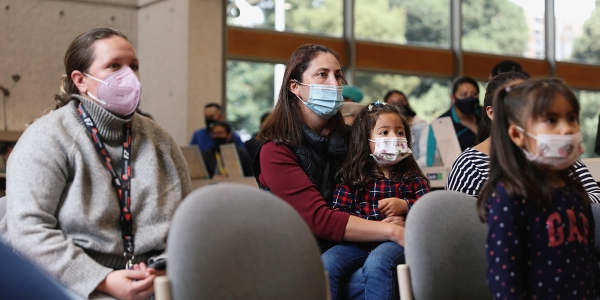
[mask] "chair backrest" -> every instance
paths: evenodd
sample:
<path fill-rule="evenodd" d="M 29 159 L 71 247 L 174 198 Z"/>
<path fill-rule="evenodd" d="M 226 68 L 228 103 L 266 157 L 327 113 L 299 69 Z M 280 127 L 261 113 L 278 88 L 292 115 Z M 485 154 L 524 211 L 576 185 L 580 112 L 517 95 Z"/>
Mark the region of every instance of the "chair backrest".
<path fill-rule="evenodd" d="M 600 249 L 600 204 L 596 203 L 592 203 L 591 206 L 594 219 L 595 227 L 595 247 L 599 249 Z"/>
<path fill-rule="evenodd" d="M 4 197 L 0 197 L 0 221 L 3 218 L 6 213 L 6 196 L 2 196 Z"/>
<path fill-rule="evenodd" d="M 168 272 L 173 299 L 326 299 L 328 292 L 319 250 L 316 241 L 307 225 L 291 206 L 272 194 L 247 185 L 226 183 L 220 183 L 201 188 L 190 194 L 180 205 L 174 215 L 167 244 L 168 262 Z"/>
<path fill-rule="evenodd" d="M 3 257 L 0 261 L 0 299 L 31 299 L 84 300 L 82 298 L 56 281 L 56 280 L 23 257 L 0 239 L 0 257 Z"/>
<path fill-rule="evenodd" d="M 476 208 L 476 198 L 465 194 L 453 191 L 434 191 L 424 196 L 412 207 L 406 222 L 405 240 L 406 262 L 410 269 L 410 276 L 414 299 L 422 300 L 433 299 L 490 299 L 491 295 L 486 282 L 486 264 L 485 246 L 488 226 L 479 220 Z"/>

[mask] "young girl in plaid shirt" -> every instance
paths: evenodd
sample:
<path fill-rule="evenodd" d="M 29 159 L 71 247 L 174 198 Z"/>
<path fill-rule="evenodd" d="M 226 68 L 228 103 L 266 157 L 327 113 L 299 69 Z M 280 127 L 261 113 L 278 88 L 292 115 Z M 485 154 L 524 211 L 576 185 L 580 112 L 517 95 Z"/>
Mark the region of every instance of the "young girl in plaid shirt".
<path fill-rule="evenodd" d="M 429 182 L 423 174 L 412 155 L 409 147 L 411 140 L 409 123 L 396 106 L 378 102 L 366 107 L 360 112 L 353 123 L 351 141 L 346 160 L 337 175 L 339 182 L 334 193 L 333 208 L 365 219 L 396 223 L 403 226 L 403 221 L 411 206 L 423 195 L 430 191 Z M 398 299 L 397 281 L 395 277 L 397 265 L 404 262 L 404 246 L 393 242 L 382 243 L 342 244 L 335 246 L 324 253 L 322 257 L 325 268 L 329 275 L 332 299 L 344 299 L 340 287 L 350 274 L 362 267 L 365 289 L 365 299 Z"/>

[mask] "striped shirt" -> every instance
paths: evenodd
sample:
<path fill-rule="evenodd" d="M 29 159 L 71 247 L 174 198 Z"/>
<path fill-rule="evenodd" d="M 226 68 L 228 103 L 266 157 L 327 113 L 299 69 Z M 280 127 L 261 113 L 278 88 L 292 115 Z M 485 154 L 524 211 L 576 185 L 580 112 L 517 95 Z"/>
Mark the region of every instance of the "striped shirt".
<path fill-rule="evenodd" d="M 476 197 L 478 196 L 489 176 L 489 156 L 472 148 L 468 148 L 460 154 L 455 161 L 452 166 L 447 180 L 446 189 L 457 191 Z M 580 159 L 575 164 L 575 170 L 588 194 L 592 203 L 600 203 L 600 188 L 585 165 Z"/>

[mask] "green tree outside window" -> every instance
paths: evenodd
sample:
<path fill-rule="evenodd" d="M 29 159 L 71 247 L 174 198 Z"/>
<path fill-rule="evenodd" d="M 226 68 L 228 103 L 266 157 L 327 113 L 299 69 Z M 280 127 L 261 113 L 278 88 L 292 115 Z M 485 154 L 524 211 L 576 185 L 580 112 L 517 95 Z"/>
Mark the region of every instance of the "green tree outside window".
<path fill-rule="evenodd" d="M 575 39 L 573 47 L 572 58 L 576 60 L 588 63 L 600 63 L 600 0 L 596 0 L 596 7 L 589 19 L 584 22 L 583 27 L 583 33 L 579 38 Z"/>

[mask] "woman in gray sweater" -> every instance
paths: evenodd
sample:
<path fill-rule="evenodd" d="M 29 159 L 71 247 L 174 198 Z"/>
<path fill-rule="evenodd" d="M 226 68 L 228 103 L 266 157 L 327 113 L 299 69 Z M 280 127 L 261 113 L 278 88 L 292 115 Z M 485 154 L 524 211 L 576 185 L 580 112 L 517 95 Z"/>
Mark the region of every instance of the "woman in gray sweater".
<path fill-rule="evenodd" d="M 187 166 L 179 148 L 171 136 L 154 122 L 135 113 L 140 95 L 138 60 L 131 44 L 120 32 L 105 28 L 96 28 L 82 34 L 70 44 L 64 59 L 67 76 L 63 78 L 61 92 L 56 98 L 59 108 L 32 123 L 20 138 L 7 163 L 7 211 L 0 228 L 12 246 L 36 263 L 73 291 L 85 297 L 97 291 L 122 299 L 146 299 L 153 291 L 153 280 L 159 271 L 147 267 L 143 262 L 164 252 L 169 223 L 178 204 L 192 190 Z"/>

